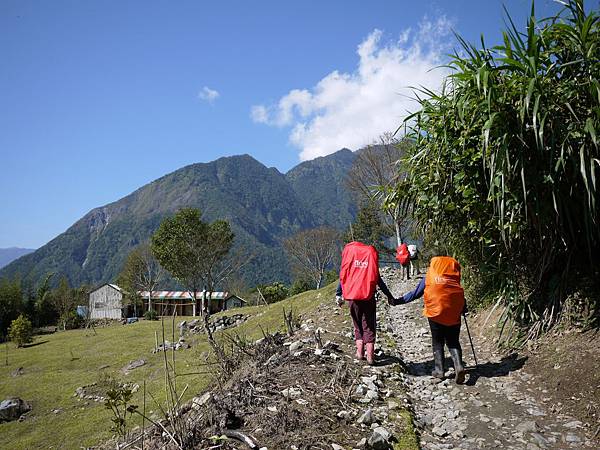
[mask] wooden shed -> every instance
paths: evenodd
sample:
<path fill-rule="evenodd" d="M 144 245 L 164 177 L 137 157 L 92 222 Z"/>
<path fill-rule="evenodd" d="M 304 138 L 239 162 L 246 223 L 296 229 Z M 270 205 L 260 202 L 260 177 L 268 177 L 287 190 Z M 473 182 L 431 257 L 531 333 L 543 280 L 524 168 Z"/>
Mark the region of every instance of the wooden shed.
<path fill-rule="evenodd" d="M 89 313 L 91 319 L 121 319 L 123 316 L 123 291 L 116 285 L 107 283 L 90 292 L 89 297 Z"/>

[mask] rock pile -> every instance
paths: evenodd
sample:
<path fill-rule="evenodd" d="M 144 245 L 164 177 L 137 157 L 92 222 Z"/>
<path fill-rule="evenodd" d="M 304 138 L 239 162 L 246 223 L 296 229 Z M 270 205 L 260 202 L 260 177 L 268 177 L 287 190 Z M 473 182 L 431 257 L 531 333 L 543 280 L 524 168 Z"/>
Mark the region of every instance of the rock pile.
<path fill-rule="evenodd" d="M 104 402 L 106 399 L 105 394 L 107 393 L 104 391 L 110 388 L 101 386 L 94 382 L 90 384 L 78 387 L 75 392 L 73 396 L 78 398 L 80 400 L 88 400 L 96 402 Z M 118 383 L 118 388 L 126 389 L 130 389 L 134 393 L 138 391 L 140 386 L 136 383 Z"/>
<path fill-rule="evenodd" d="M 180 337 L 177 342 L 171 342 L 167 340 L 159 344 L 156 348 L 152 349 L 152 353 L 156 353 L 158 352 L 172 350 L 189 349 L 190 345 L 186 341 L 184 337 Z"/>
<path fill-rule="evenodd" d="M 248 316 L 243 314 L 234 314 L 229 316 L 222 316 L 210 321 L 209 325 L 213 332 L 223 330 L 229 328 L 236 327 L 240 325 L 245 322 L 248 318 Z"/>
<path fill-rule="evenodd" d="M 235 314 L 228 316 L 222 316 L 209 320 L 209 326 L 212 332 L 218 331 L 238 326 L 245 322 L 249 316 L 242 314 Z M 204 332 L 204 327 L 203 322 L 198 319 L 194 319 L 189 322 L 185 321 L 179 322 L 178 327 L 180 336 L 184 336 L 186 332 L 195 333 L 200 333 Z"/>

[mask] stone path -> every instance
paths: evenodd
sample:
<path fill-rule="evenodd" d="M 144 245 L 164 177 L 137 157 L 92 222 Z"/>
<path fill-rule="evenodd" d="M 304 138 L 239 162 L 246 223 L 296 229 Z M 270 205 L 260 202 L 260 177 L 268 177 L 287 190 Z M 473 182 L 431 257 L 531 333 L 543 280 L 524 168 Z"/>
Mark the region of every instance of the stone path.
<path fill-rule="evenodd" d="M 379 339 L 386 353 L 395 355 L 404 363 L 407 373 L 402 377 L 415 417 L 415 423 L 421 436 L 421 446 L 425 449 L 485 449 L 489 448 L 538 450 L 543 449 L 574 449 L 595 448 L 595 443 L 588 439 L 582 423 L 566 415 L 553 413 L 551 406 L 553 402 L 550 395 L 539 387 L 531 375 L 523 368 L 524 360 L 516 358 L 504 358 L 499 354 L 487 352 L 475 343 L 479 366 L 477 372 L 470 371 L 465 385 L 457 386 L 452 378 L 441 381 L 429 376 L 433 366 L 432 360 L 431 341 L 427 320 L 422 316 L 422 298 L 410 304 L 393 307 L 382 306 L 378 312 L 380 327 L 392 339 Z M 400 281 L 395 270 L 383 269 L 382 275 L 395 296 L 399 296 L 414 288 L 419 280 Z M 461 331 L 461 341 L 465 363 L 470 367 L 475 364 L 464 325 Z M 445 367 L 453 367 L 447 350 Z"/>

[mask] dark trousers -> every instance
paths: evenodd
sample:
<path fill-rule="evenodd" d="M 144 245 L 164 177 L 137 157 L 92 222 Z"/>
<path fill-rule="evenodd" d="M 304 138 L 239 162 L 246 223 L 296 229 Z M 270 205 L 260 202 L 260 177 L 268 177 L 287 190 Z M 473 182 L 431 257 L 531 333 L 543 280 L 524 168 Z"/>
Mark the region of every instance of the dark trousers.
<path fill-rule="evenodd" d="M 462 352 L 459 340 L 461 324 L 450 326 L 443 325 L 435 322 L 428 318 L 432 337 L 432 344 L 433 348 L 444 348 L 444 344 L 450 349 L 455 348 Z"/>
<path fill-rule="evenodd" d="M 366 343 L 374 343 L 376 335 L 376 300 L 374 298 L 370 300 L 365 300 L 349 301 L 350 312 L 353 322 L 354 328 L 355 340 L 361 340 Z"/>

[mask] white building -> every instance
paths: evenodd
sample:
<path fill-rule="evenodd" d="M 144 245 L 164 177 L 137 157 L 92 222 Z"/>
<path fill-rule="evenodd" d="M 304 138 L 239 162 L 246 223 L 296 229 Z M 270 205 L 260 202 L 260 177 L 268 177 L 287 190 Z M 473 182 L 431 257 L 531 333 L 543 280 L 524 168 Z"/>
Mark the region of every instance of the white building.
<path fill-rule="evenodd" d="M 89 311 L 91 319 L 121 319 L 123 316 L 123 292 L 117 285 L 111 284 L 105 284 L 92 291 L 89 295 Z"/>

